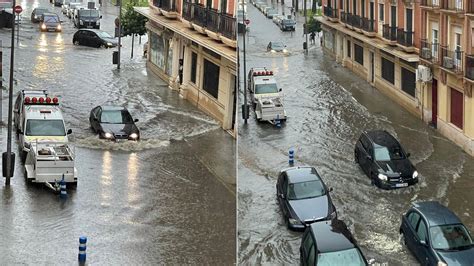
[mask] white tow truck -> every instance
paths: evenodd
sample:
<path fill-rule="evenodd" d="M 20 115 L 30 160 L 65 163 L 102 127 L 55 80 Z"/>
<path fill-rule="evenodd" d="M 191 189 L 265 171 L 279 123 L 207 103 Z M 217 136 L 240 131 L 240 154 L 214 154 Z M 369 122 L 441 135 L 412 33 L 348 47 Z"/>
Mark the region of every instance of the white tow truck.
<path fill-rule="evenodd" d="M 266 121 L 273 123 L 286 120 L 287 118 L 283 103 L 283 98 L 281 93 L 281 89 L 278 88 L 275 77 L 273 76 L 273 72 L 264 67 L 257 67 L 251 69 L 248 74 L 248 87 L 250 91 L 250 95 L 255 111 L 256 117 L 258 121 Z"/>

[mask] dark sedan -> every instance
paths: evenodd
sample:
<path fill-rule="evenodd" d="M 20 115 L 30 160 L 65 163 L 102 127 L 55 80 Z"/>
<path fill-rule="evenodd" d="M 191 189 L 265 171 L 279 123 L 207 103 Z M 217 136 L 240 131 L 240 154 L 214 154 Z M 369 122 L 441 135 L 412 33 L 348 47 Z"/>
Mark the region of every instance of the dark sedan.
<path fill-rule="evenodd" d="M 281 19 L 283 20 L 279 21 L 279 26 L 282 31 L 295 31 L 296 21 L 295 21 L 292 19 Z"/>
<path fill-rule="evenodd" d="M 34 23 L 38 23 L 41 21 L 43 13 L 48 13 L 50 12 L 48 8 L 46 8 L 38 7 L 33 10 L 31 14 L 31 21 Z"/>
<path fill-rule="evenodd" d="M 76 32 L 73 37 L 73 45 L 82 45 L 86 46 L 95 47 L 108 48 L 117 46 L 117 42 L 111 35 L 106 32 L 100 30 L 94 29 L 81 29 Z"/>
<path fill-rule="evenodd" d="M 335 220 L 318 222 L 312 224 L 308 226 L 303 236 L 300 248 L 300 261 L 302 266 L 313 266 L 318 265 L 322 266 L 331 265 L 350 265 L 359 266 L 369 265 L 357 244 L 351 233 L 344 222 L 340 220 L 334 219 Z"/>
<path fill-rule="evenodd" d="M 133 119 L 132 117 L 126 108 L 118 106 L 97 106 L 91 110 L 89 121 L 92 128 L 94 132 L 98 133 L 100 138 L 113 140 L 117 141 L 126 140 L 139 140 L 140 138 L 139 130 L 135 124 L 135 122 L 138 122 L 138 119 Z"/>
<path fill-rule="evenodd" d="M 355 149 L 355 161 L 359 164 L 362 169 L 372 181 L 372 183 L 383 189 L 388 189 L 405 187 L 418 183 L 418 173 L 415 168 L 409 160 L 410 153 L 406 153 L 397 140 L 386 131 L 379 130 L 363 132 L 356 144 Z"/>
<path fill-rule="evenodd" d="M 269 44 L 267 46 L 267 51 L 274 53 L 280 52 L 285 53 L 287 53 L 286 45 L 281 42 L 277 42 L 279 41 L 275 42 L 269 42 Z"/>
<path fill-rule="evenodd" d="M 458 217 L 454 213 L 436 201 L 424 202 L 414 203 L 407 213 L 403 215 L 400 230 L 403 242 L 406 246 L 415 256 L 421 265 L 436 265 L 440 266 L 445 265 L 474 265 L 474 244 L 469 232 Z"/>
<path fill-rule="evenodd" d="M 305 225 L 316 221 L 334 219 L 337 217 L 335 205 L 334 207 L 329 193 L 333 189 L 328 189 L 314 167 L 303 166 L 305 167 L 294 167 L 282 170 L 279 175 L 276 187 L 277 191 L 277 198 L 288 228 L 295 230 L 304 230 Z"/>

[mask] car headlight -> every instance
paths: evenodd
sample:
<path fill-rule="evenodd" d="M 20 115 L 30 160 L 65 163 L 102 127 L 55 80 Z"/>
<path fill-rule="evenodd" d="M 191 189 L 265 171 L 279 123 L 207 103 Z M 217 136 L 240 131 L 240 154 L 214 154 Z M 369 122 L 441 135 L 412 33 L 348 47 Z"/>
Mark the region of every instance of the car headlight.
<path fill-rule="evenodd" d="M 112 47 L 113 45 L 110 41 L 109 43 L 108 41 L 107 46 Z"/>
<path fill-rule="evenodd" d="M 289 224 L 296 225 L 297 224 L 301 224 L 299 220 L 291 218 L 288 219 L 289 223 Z"/>
<path fill-rule="evenodd" d="M 42 29 L 46 29 L 46 25 L 44 24 L 42 24 L 41 27 Z"/>
<path fill-rule="evenodd" d="M 113 137 L 114 136 L 110 133 L 108 132 L 107 131 L 104 135 L 105 138 L 109 139 Z"/>
<path fill-rule="evenodd" d="M 270 51 L 273 53 L 277 52 L 273 49 Z"/>
<path fill-rule="evenodd" d="M 138 137 L 138 134 L 136 133 L 132 133 L 130 136 L 130 138 L 135 139 L 139 138 Z"/>
<path fill-rule="evenodd" d="M 329 214 L 327 218 L 330 218 L 331 220 L 336 219 L 337 215 L 336 210 L 333 211 L 333 212 Z"/>
<path fill-rule="evenodd" d="M 83 20 L 79 20 L 79 22 L 82 26 L 83 24 Z"/>
<path fill-rule="evenodd" d="M 387 181 L 388 179 L 386 175 L 382 174 L 378 174 L 378 178 L 383 181 Z"/>
<path fill-rule="evenodd" d="M 446 262 L 438 261 L 437 266 L 448 266 L 448 264 L 444 263 Z"/>
<path fill-rule="evenodd" d="M 287 49 L 283 49 L 283 52 L 286 53 L 289 51 Z"/>
<path fill-rule="evenodd" d="M 57 29 L 60 30 L 62 29 L 60 28 L 62 28 L 60 24 L 58 24 Z"/>
<path fill-rule="evenodd" d="M 100 25 L 100 21 L 98 19 L 96 22 L 96 25 Z"/>
<path fill-rule="evenodd" d="M 418 172 L 415 170 L 412 175 L 412 178 L 417 178 L 418 176 Z"/>

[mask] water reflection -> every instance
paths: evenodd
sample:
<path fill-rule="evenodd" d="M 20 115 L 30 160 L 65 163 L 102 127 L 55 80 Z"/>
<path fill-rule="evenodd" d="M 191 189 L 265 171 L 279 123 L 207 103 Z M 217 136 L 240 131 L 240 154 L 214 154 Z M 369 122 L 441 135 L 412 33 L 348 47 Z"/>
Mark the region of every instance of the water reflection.
<path fill-rule="evenodd" d="M 128 191 L 127 195 L 128 203 L 131 203 L 135 202 L 138 198 L 139 194 L 137 190 L 138 186 L 137 178 L 138 168 L 138 163 L 137 154 L 135 153 L 131 153 L 129 157 L 127 166 L 128 170 Z"/>
<path fill-rule="evenodd" d="M 48 43 L 46 34 L 44 32 L 40 34 L 39 42 L 39 46 L 38 50 L 41 52 L 46 52 L 48 51 L 47 46 L 48 48 Z"/>
<path fill-rule="evenodd" d="M 111 174 L 112 162 L 111 153 L 108 151 L 104 151 L 103 155 L 102 170 L 102 174 L 100 179 L 101 189 L 101 193 L 100 193 L 102 201 L 106 201 L 110 199 L 111 195 L 110 191 L 111 187 L 110 188 L 112 178 Z"/>

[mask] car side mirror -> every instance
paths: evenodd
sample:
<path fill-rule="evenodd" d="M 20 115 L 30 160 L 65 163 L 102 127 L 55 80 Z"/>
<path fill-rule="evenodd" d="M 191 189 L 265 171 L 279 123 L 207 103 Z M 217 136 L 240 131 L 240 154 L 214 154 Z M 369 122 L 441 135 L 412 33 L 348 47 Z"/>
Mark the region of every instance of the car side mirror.
<path fill-rule="evenodd" d="M 367 160 L 372 161 L 372 156 L 368 155 L 366 156 Z"/>
<path fill-rule="evenodd" d="M 138 122 L 140 120 L 138 119 L 134 119 L 134 122 Z"/>
<path fill-rule="evenodd" d="M 409 154 L 408 152 L 406 155 L 407 158 L 411 156 L 410 152 Z"/>
<path fill-rule="evenodd" d="M 72 129 L 68 129 L 67 134 L 67 135 L 72 134 Z"/>
<path fill-rule="evenodd" d="M 425 240 L 420 240 L 419 243 L 423 246 L 427 246 L 427 244 Z"/>

